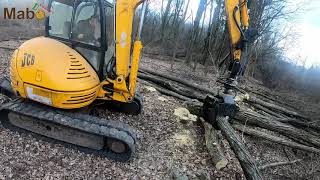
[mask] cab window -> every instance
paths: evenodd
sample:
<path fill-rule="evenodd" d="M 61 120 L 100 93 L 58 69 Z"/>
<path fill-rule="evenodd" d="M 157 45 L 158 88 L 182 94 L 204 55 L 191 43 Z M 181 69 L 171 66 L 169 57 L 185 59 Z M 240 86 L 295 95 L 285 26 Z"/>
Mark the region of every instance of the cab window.
<path fill-rule="evenodd" d="M 67 5 L 65 1 L 64 0 L 65 3 L 60 2 L 57 0 L 52 2 L 52 9 L 55 9 L 53 10 L 60 13 L 54 13 L 50 16 L 49 21 L 49 35 L 66 39 L 69 39 L 69 37 L 71 29 L 71 23 L 73 8 L 73 1 L 67 1 Z"/>
<path fill-rule="evenodd" d="M 106 39 L 108 48 L 105 55 L 105 65 L 110 64 L 109 61 L 114 57 L 115 49 L 114 29 L 114 9 L 111 3 L 109 2 L 110 3 L 105 3 L 105 8 L 104 6 L 105 11 L 105 15 L 106 27 L 105 26 L 106 32 Z M 107 66 L 106 68 L 108 68 Z"/>
<path fill-rule="evenodd" d="M 72 37 L 73 40 L 81 42 L 87 44 L 99 47 L 101 46 L 100 41 L 101 43 L 101 38 L 100 11 L 99 6 L 97 0 L 91 0 L 87 1 L 77 0 L 76 3 L 76 9 L 74 22 L 73 26 Z"/>

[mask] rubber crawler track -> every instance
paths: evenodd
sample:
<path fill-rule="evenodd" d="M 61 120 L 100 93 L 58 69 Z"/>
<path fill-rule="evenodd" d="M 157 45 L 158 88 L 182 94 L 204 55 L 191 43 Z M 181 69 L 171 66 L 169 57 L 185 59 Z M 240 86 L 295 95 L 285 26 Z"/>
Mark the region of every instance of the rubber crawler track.
<path fill-rule="evenodd" d="M 97 150 L 81 147 L 77 146 L 77 149 L 87 152 L 106 157 L 113 160 L 123 162 L 129 161 L 135 152 L 136 136 L 133 130 L 127 125 L 123 123 L 115 121 L 112 121 L 84 114 L 80 114 L 79 112 L 66 111 L 57 109 L 34 102 L 26 100 L 18 99 L 2 105 L 0 108 L 0 116 L 3 126 L 12 126 L 8 120 L 8 113 L 11 112 L 24 116 L 30 117 L 38 120 L 45 121 L 58 124 L 67 127 L 73 128 L 90 133 L 102 136 L 105 138 L 112 138 L 121 141 L 127 145 L 127 151 L 121 154 L 113 152 L 109 149 Z M 18 128 L 15 125 L 14 128 Z"/>

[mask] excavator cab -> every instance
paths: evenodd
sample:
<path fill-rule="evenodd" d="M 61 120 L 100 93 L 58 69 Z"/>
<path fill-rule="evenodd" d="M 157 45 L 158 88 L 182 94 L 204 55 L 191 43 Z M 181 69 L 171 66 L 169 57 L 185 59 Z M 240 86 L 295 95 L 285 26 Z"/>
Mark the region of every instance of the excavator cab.
<path fill-rule="evenodd" d="M 140 34 L 143 22 L 146 3 L 144 3 L 141 13 L 141 17 L 139 29 L 137 37 L 133 43 L 131 39 L 132 35 L 132 26 L 136 9 L 145 0 L 125 0 L 119 1 L 115 4 L 112 0 L 50 0 L 48 6 L 52 13 L 46 20 L 46 37 L 61 42 L 71 48 L 85 60 L 91 67 L 83 67 L 86 63 L 78 61 L 70 61 L 76 63 L 71 65 L 69 75 L 80 75 L 76 77 L 83 78 L 97 76 L 100 82 L 100 88 L 95 92 L 96 96 L 93 100 L 107 100 L 107 104 L 110 102 L 115 102 L 111 106 L 122 111 L 136 114 L 141 112 L 142 106 L 142 100 L 136 93 L 136 82 L 142 44 L 140 40 Z M 88 73 L 87 69 L 92 69 L 97 73 Z M 83 107 L 91 103 L 88 103 L 76 107 Z M 60 105 L 55 107 L 66 108 Z"/>
<path fill-rule="evenodd" d="M 48 7 L 53 11 L 52 15 L 47 18 L 46 25 L 46 36 L 61 41 L 77 51 L 87 60 L 97 73 L 100 79 L 103 79 L 104 75 L 106 75 L 106 69 L 105 65 L 114 57 L 114 16 L 114 6 L 111 0 L 51 0 Z"/>

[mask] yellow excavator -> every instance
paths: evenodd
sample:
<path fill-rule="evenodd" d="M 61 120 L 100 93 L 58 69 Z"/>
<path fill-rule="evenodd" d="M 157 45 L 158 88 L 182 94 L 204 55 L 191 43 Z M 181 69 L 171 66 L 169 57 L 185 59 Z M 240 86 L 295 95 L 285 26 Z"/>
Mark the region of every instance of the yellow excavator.
<path fill-rule="evenodd" d="M 124 123 L 112 121 L 81 113 L 84 107 L 98 103 L 107 103 L 109 107 L 129 113 L 138 114 L 142 111 L 142 99 L 136 92 L 137 76 L 142 44 L 140 40 L 146 6 L 146 0 L 118 0 L 114 2 L 110 0 L 48 0 L 48 8 L 54 12 L 46 19 L 45 28 L 45 36 L 32 39 L 25 42 L 15 51 L 12 57 L 10 67 L 10 82 L 2 82 L 1 89 L 13 94 L 19 98 L 5 104 L 0 108 L 1 121 L 4 126 L 22 129 L 70 144 L 82 150 L 104 156 L 119 161 L 128 161 L 134 153 L 137 140 L 134 131 Z M 233 55 L 232 72 L 229 80 L 235 81 L 242 71 L 245 64 L 240 61 L 246 55 L 240 53 L 246 48 L 248 25 L 247 5 L 245 0 L 225 0 L 225 5 L 227 12 L 229 29 Z M 132 38 L 134 15 L 139 5 L 142 5 L 141 17 L 136 38 Z"/>
<path fill-rule="evenodd" d="M 124 123 L 109 121 L 95 117 L 81 114 L 82 108 L 98 101 L 108 101 L 108 105 L 132 114 L 139 114 L 142 109 L 142 100 L 136 93 L 136 86 L 139 60 L 142 47 L 140 37 L 146 6 L 146 2 L 142 0 L 120 0 L 115 3 L 107 0 L 49 0 L 48 9 L 52 10 L 52 14 L 46 19 L 45 28 L 46 35 L 29 40 L 22 44 L 14 53 L 11 60 L 10 69 L 11 86 L 13 93 L 20 98 L 2 106 L 1 117 L 3 124 L 11 125 L 55 139 L 76 145 L 84 150 L 103 155 L 119 161 L 127 161 L 135 151 L 136 138 L 133 130 Z M 136 10 L 140 4 L 143 4 L 139 29 L 132 48 L 132 34 L 133 20 Z"/>

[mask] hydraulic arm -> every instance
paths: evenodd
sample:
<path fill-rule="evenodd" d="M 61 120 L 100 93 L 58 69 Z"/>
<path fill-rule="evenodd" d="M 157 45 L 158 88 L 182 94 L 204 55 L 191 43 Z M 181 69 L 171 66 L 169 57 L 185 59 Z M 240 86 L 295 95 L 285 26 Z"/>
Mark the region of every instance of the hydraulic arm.
<path fill-rule="evenodd" d="M 231 55 L 230 74 L 229 78 L 225 81 L 223 94 L 222 93 L 215 97 L 206 97 L 204 105 L 204 116 L 207 121 L 215 125 L 217 117 L 229 117 L 230 120 L 238 112 L 238 108 L 234 100 L 234 90 L 237 84 L 237 81 L 240 76 L 242 76 L 245 70 L 249 59 L 248 52 L 248 47 L 251 42 L 253 42 L 258 32 L 249 27 L 248 0 L 225 0 L 225 6 L 226 10 L 227 22 L 229 33 L 231 48 Z"/>
<path fill-rule="evenodd" d="M 233 84 L 234 80 L 235 82 L 239 76 L 243 75 L 247 65 L 248 61 L 248 43 L 252 42 L 257 34 L 257 32 L 251 28 L 249 26 L 248 2 L 248 0 L 225 0 L 225 6 L 226 10 L 230 41 L 231 46 L 231 50 L 232 62 L 230 68 L 231 72 L 229 82 L 229 84 Z"/>
<path fill-rule="evenodd" d="M 111 99 L 116 101 L 125 102 L 130 102 L 134 100 L 136 89 L 136 85 L 138 69 L 142 45 L 140 38 L 143 25 L 145 11 L 146 9 L 146 1 L 142 0 L 124 0 L 120 1 L 117 1 L 116 8 L 116 20 L 115 43 L 116 50 L 115 54 L 116 64 L 116 78 L 112 79 L 108 77 L 106 81 L 102 82 L 104 87 L 113 84 L 113 91 L 111 96 L 106 96 L 109 92 L 102 88 L 99 95 L 99 98 L 104 99 Z M 136 39 L 133 44 L 133 49 L 132 54 L 130 53 L 131 49 L 131 44 L 132 24 L 136 8 L 143 2 L 141 17 L 139 28 Z"/>

